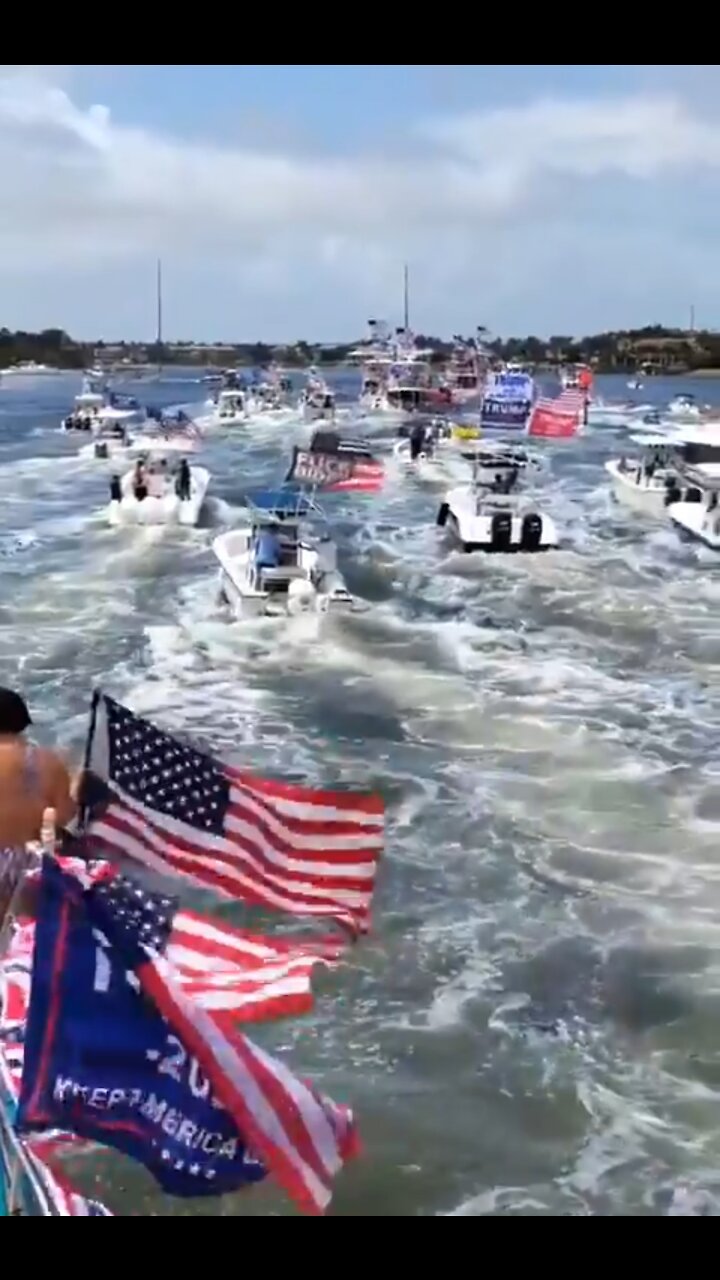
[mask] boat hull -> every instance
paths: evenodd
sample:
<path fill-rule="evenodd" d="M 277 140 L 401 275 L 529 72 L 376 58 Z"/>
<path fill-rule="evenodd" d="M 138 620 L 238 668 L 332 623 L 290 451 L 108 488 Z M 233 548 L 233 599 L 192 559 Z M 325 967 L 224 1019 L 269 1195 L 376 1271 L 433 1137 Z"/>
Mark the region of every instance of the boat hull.
<path fill-rule="evenodd" d="M 328 539 L 313 545 L 303 538 L 300 545 L 298 564 L 277 571 L 276 575 L 264 574 L 262 584 L 258 586 L 251 548 L 253 530 L 239 531 L 217 538 L 213 548 L 221 568 L 220 580 L 222 601 L 228 605 L 235 620 L 262 617 L 290 617 L 310 613 L 318 614 L 356 611 L 356 601 L 349 593 L 337 568 L 336 548 Z"/>
<path fill-rule="evenodd" d="M 720 508 L 712 515 L 708 515 L 706 508 L 700 504 L 693 504 L 683 503 L 672 506 L 669 510 L 669 516 L 674 526 L 684 540 L 699 543 L 712 550 L 720 553 Z"/>
<path fill-rule="evenodd" d="M 521 528 L 514 528 L 511 539 L 506 543 L 500 543 L 494 540 L 491 529 L 482 539 L 469 541 L 465 539 L 459 523 L 451 514 L 446 525 L 453 539 L 457 542 L 458 548 L 463 554 L 470 555 L 478 554 L 487 555 L 536 555 L 545 554 L 559 549 L 559 543 L 556 539 L 541 542 L 531 546 L 524 543 Z"/>
<path fill-rule="evenodd" d="M 162 497 L 149 497 L 139 502 L 132 493 L 132 473 L 123 481 L 124 495 L 122 502 L 111 502 L 108 513 L 108 520 L 111 527 L 146 527 L 169 526 L 194 527 L 198 524 L 210 483 L 210 473 L 200 468 L 193 468 L 191 497 L 183 502 L 173 490 Z"/>
<path fill-rule="evenodd" d="M 667 513 L 667 489 L 637 485 L 637 470 L 625 472 L 620 469 L 618 462 L 611 462 L 606 465 L 606 470 L 611 479 L 615 498 L 623 506 L 638 513 L 661 520 Z"/>

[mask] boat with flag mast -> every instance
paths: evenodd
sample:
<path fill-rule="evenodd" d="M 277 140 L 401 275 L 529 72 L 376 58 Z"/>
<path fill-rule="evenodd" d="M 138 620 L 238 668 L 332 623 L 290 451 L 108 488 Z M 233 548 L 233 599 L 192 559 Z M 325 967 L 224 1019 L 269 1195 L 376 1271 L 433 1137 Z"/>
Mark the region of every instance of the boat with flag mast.
<path fill-rule="evenodd" d="M 251 521 L 244 527 L 222 534 L 212 546 L 220 567 L 220 600 L 230 611 L 235 622 L 250 617 L 290 617 L 305 613 L 332 614 L 357 612 L 363 606 L 349 593 L 339 568 L 339 555 L 326 514 L 318 502 L 318 494 L 375 493 L 382 488 L 385 473 L 383 464 L 375 458 L 369 442 L 343 438 L 333 431 L 323 430 L 316 433 L 308 449 L 296 448 L 289 473 L 282 487 L 249 494 L 246 502 Z"/>

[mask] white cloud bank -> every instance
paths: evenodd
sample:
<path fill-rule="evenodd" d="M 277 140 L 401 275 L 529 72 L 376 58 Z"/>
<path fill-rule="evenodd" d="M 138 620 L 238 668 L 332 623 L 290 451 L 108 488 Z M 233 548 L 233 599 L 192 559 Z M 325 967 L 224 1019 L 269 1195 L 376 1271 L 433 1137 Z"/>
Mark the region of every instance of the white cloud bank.
<path fill-rule="evenodd" d="M 621 244 L 616 227 L 600 232 L 603 185 L 619 178 L 636 182 L 675 176 L 689 193 L 693 175 L 720 169 L 720 131 L 715 121 L 697 115 L 678 96 L 660 93 L 594 100 L 544 100 L 509 109 L 483 111 L 419 123 L 404 156 L 323 157 L 203 144 L 117 123 L 105 106 L 80 107 L 73 97 L 72 66 L 0 66 L 0 272 L 43 272 L 108 266 L 161 251 L 191 256 L 227 256 L 246 283 L 282 291 L 285 268 L 301 259 L 342 283 L 356 282 L 359 303 L 408 254 L 425 265 L 438 293 L 461 285 L 475 289 L 494 274 L 480 269 L 479 242 L 486 244 L 485 262 L 497 250 L 512 259 L 511 229 L 524 238 L 521 256 L 529 271 L 534 253 L 542 266 L 545 223 L 553 225 L 556 252 L 558 221 L 573 219 L 573 190 L 594 182 L 597 194 L 596 233 L 615 254 Z"/>

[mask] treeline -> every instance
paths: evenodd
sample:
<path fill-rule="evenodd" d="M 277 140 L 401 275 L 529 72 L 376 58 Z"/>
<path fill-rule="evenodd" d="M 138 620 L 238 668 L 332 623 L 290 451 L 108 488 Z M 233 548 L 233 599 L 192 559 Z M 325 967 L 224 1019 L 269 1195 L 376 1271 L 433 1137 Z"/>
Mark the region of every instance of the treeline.
<path fill-rule="evenodd" d="M 7 368 L 20 363 L 33 362 L 61 369 L 84 369 L 93 350 L 76 343 L 63 330 L 51 329 L 35 334 L 22 331 L 12 332 L 4 327 L 0 332 L 0 369 Z"/>
<path fill-rule="evenodd" d="M 357 343 L 320 346 L 303 341 L 278 347 L 260 342 L 232 344 L 196 344 L 189 342 L 158 345 L 121 342 L 85 344 L 75 342 L 63 330 L 51 329 L 35 334 L 0 329 L 0 369 L 30 361 L 66 370 L 82 369 L 99 362 L 106 368 L 150 365 L 213 368 L 241 366 L 262 368 L 276 362 L 286 367 L 299 369 L 315 365 L 328 367 L 346 364 Z M 600 373 L 643 372 L 649 374 L 683 373 L 720 369 L 720 333 L 673 330 L 657 325 L 640 329 L 598 334 L 580 339 L 564 336 L 493 339 L 487 334 L 482 341 L 498 360 L 515 361 L 543 369 L 575 364 L 588 364 Z M 434 363 L 441 364 L 452 355 L 456 342 L 421 334 L 417 345 L 432 351 Z"/>

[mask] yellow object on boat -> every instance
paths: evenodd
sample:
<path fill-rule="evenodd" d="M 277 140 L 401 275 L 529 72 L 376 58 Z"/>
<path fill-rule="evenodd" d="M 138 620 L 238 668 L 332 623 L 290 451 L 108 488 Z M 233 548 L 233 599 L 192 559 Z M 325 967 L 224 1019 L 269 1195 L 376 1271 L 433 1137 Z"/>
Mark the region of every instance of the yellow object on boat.
<path fill-rule="evenodd" d="M 460 441 L 472 441 L 481 439 L 482 433 L 479 428 L 467 426 L 457 426 L 453 428 L 453 439 Z"/>

